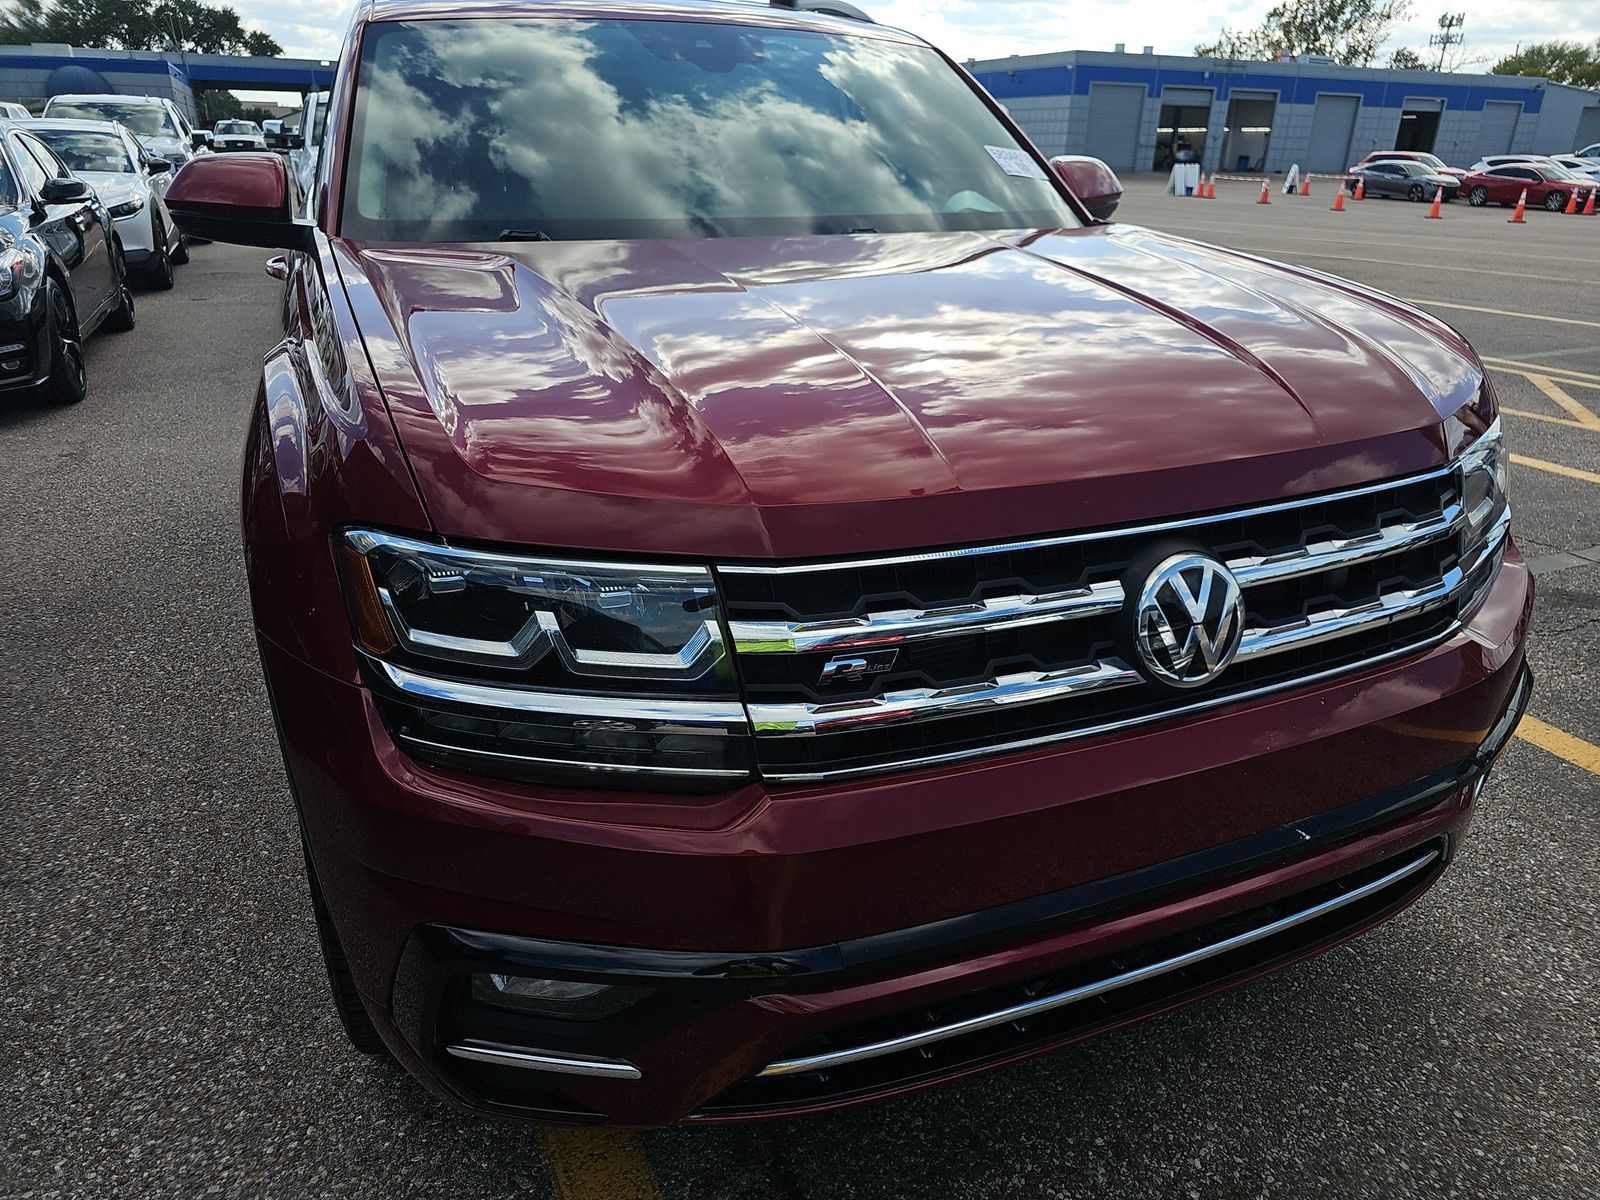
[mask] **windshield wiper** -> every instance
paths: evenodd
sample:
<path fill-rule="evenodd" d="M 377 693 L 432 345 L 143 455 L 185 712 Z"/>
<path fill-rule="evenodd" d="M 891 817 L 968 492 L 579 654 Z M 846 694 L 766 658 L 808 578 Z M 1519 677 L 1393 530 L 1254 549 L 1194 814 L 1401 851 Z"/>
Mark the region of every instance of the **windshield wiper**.
<path fill-rule="evenodd" d="M 501 231 L 497 239 L 502 242 L 515 241 L 549 242 L 553 240 L 549 235 L 539 230 L 509 228 Z"/>

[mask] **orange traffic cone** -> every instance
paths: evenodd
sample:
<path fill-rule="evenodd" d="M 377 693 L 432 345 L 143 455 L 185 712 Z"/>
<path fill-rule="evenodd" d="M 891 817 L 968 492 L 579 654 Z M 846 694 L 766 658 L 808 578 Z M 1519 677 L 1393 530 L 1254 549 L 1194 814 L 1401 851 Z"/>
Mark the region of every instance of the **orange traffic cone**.
<path fill-rule="evenodd" d="M 1570 194 L 1566 205 L 1564 209 L 1564 215 L 1575 215 L 1578 210 L 1578 198 L 1576 188 Z"/>
<path fill-rule="evenodd" d="M 1525 213 L 1527 197 L 1527 189 L 1523 188 L 1515 207 L 1514 216 L 1510 218 L 1508 223 L 1515 223 L 1520 224 L 1525 223 Z"/>
<path fill-rule="evenodd" d="M 1358 177 L 1355 189 L 1353 195 L 1353 200 L 1361 202 L 1364 198 L 1364 179 Z"/>
<path fill-rule="evenodd" d="M 1299 193 L 1300 197 L 1308 197 L 1310 193 L 1309 177 L 1305 177 L 1302 181 Z"/>
<path fill-rule="evenodd" d="M 1441 211 L 1442 203 L 1442 186 L 1437 189 L 1430 211 L 1427 215 L 1427 219 L 1442 219 Z"/>
<path fill-rule="evenodd" d="M 1269 184 L 1267 180 L 1263 179 L 1261 192 L 1257 203 L 1261 205 L 1266 205 L 1270 204 L 1269 191 Z"/>
<path fill-rule="evenodd" d="M 1581 215 L 1594 215 L 1596 211 L 1596 191 L 1600 189 L 1591 188 L 1587 200 L 1582 210 Z"/>
<path fill-rule="evenodd" d="M 1342 187 L 1336 193 L 1336 197 L 1330 211 L 1341 213 L 1345 211 L 1345 193 Z"/>
<path fill-rule="evenodd" d="M 1216 173 L 1213 171 L 1208 189 L 1208 198 L 1215 199 L 1217 195 L 1216 190 Z"/>

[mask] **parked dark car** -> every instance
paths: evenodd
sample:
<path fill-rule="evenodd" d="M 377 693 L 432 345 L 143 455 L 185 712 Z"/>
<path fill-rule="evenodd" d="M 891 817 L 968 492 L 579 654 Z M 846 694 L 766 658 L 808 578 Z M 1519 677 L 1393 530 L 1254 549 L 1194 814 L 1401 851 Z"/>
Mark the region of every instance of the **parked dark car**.
<path fill-rule="evenodd" d="M 1594 183 L 1562 167 L 1534 165 L 1525 163 L 1501 166 L 1467 176 L 1462 182 L 1460 189 L 1472 206 L 1482 206 L 1493 203 L 1508 207 L 1515 204 L 1525 189 L 1528 204 L 1557 212 L 1564 209 L 1570 196 L 1575 192 L 1582 196 Z"/>
<path fill-rule="evenodd" d="M 82 341 L 100 327 L 125 331 L 134 327 L 134 301 L 127 282 L 124 256 L 109 213 L 89 185 L 76 177 L 45 143 L 11 123 L 0 121 L 0 394 L 34 393 L 61 404 L 83 400 L 88 386 Z"/>
<path fill-rule="evenodd" d="M 1460 191 L 1457 177 L 1439 174 L 1416 162 L 1404 161 L 1380 161 L 1353 169 L 1345 181 L 1346 188 L 1353 194 L 1359 181 L 1364 182 L 1365 195 L 1381 198 L 1402 198 L 1412 201 L 1431 200 L 1440 193 L 1446 203 L 1454 200 Z"/>
<path fill-rule="evenodd" d="M 971 77 L 916 37 L 862 21 L 749 4 L 374 2 L 360 5 L 337 73 L 321 156 L 303 211 L 280 155 L 205 156 L 182 168 L 167 201 L 190 233 L 283 251 L 285 337 L 263 362 L 243 462 L 244 547 L 256 635 L 305 844 L 313 904 L 338 1011 L 358 1048 L 395 1057 L 445 1098 L 525 1120 L 653 1125 L 819 1111 L 902 1092 L 1048 1050 L 1242 983 L 1371 929 L 1422 895 L 1459 852 L 1479 790 L 1530 695 L 1523 648 L 1534 584 L 1509 534 L 1508 466 L 1493 384 L 1467 341 L 1436 318 L 1359 285 L 1135 227 L 1098 224 L 1065 181 L 1110 175 L 1050 164 Z"/>

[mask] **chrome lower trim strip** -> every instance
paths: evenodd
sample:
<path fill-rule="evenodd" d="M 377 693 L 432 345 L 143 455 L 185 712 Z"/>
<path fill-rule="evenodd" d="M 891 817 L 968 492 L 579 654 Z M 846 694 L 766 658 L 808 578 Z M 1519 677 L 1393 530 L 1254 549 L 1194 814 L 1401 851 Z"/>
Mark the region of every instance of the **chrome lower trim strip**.
<path fill-rule="evenodd" d="M 1137 670 L 1112 658 L 1072 671 L 1020 673 L 973 685 L 936 689 L 912 689 L 855 701 L 821 705 L 803 703 L 749 704 L 749 713 L 758 737 L 792 737 L 836 733 L 856 728 L 952 716 L 984 708 L 1040 703 L 1088 693 L 1136 685 L 1145 681 Z"/>
<path fill-rule="evenodd" d="M 1425 870 L 1440 858 L 1440 851 L 1431 849 L 1417 859 L 1369 883 L 1304 910 L 1188 952 L 1094 982 L 978 1016 L 855 1047 L 807 1057 L 775 1061 L 758 1073 L 758 1077 L 786 1076 L 827 1069 L 894 1054 L 1028 1018 L 1176 971 L 1245 947 L 1334 912 L 1379 893 Z"/>
<path fill-rule="evenodd" d="M 1243 662 L 1291 651 L 1371 630 L 1425 613 L 1451 603 L 1467 575 L 1458 567 L 1446 573 L 1437 584 L 1424 588 L 1410 589 L 1384 595 L 1368 604 L 1348 609 L 1332 609 L 1309 615 L 1294 624 L 1264 629 L 1247 629 L 1235 660 Z"/>
<path fill-rule="evenodd" d="M 644 1078 L 643 1071 L 629 1062 L 541 1051 L 524 1050 L 492 1043 L 468 1041 L 445 1046 L 445 1054 L 464 1060 L 558 1074 L 617 1080 L 638 1081 Z"/>
<path fill-rule="evenodd" d="M 403 745 L 439 754 L 483 758 L 535 767 L 555 768 L 585 772 L 666 778 L 744 780 L 750 777 L 751 771 L 599 763 L 578 759 L 551 758 L 530 754 L 517 754 L 459 746 L 417 737 L 403 732 L 394 736 Z"/>
<path fill-rule="evenodd" d="M 1039 549 L 1125 537 L 1136 537 L 1285 511 L 1394 490 L 1449 475 L 1459 469 L 1460 461 L 1428 471 L 1344 490 L 1301 497 L 1287 501 L 1223 511 L 1209 515 L 996 544 L 975 546 L 911 554 L 797 565 L 719 564 L 717 570 L 723 574 L 781 576 L 946 561 L 1001 553 Z"/>
<path fill-rule="evenodd" d="M 588 719 L 629 722 L 639 727 L 637 732 L 698 734 L 704 736 L 731 736 L 749 733 L 745 709 L 738 701 L 686 700 L 601 696 L 495 686 L 425 675 L 369 656 L 367 660 L 401 697 L 421 703 L 440 702 L 521 713 L 569 721 Z"/>
<path fill-rule="evenodd" d="M 1050 595 L 1017 595 L 931 610 L 894 610 L 857 618 L 813 622 L 735 621 L 729 623 L 736 651 L 743 653 L 796 653 L 861 650 L 899 645 L 908 641 L 982 633 L 1070 619 L 1080 619 L 1120 611 L 1126 596 L 1120 583 L 1112 582 Z"/>

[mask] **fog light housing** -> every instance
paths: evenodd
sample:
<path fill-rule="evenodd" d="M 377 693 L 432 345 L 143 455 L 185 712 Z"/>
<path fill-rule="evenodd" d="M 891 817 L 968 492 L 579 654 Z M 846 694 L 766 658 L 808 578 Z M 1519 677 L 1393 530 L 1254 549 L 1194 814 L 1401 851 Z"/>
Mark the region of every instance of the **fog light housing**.
<path fill-rule="evenodd" d="M 579 1021 L 597 1021 L 616 1015 L 637 1003 L 649 994 L 650 989 L 596 983 L 494 973 L 475 973 L 470 977 L 473 1001 L 488 1007 L 540 1018 Z"/>

